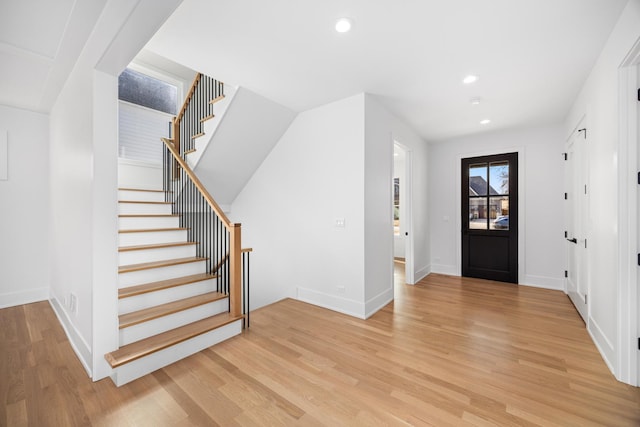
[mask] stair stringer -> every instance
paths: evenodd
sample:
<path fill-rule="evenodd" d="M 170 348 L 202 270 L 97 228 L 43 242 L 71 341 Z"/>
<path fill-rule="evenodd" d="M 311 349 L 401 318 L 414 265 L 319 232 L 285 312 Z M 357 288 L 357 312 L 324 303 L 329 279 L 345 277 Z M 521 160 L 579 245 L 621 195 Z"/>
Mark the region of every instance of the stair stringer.
<path fill-rule="evenodd" d="M 212 135 L 203 137 L 209 139 L 202 153 L 195 152 L 187 155 L 187 157 L 198 156 L 194 171 L 218 203 L 223 206 L 230 206 L 247 182 L 277 143 L 293 121 L 296 115 L 294 111 L 261 96 L 243 87 L 239 87 Z"/>

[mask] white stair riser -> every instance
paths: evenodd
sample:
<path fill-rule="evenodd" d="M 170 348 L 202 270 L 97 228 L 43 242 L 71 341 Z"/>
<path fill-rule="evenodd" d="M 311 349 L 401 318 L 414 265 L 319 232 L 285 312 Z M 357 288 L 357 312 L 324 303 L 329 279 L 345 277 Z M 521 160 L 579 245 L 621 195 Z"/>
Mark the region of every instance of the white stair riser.
<path fill-rule="evenodd" d="M 139 295 L 120 299 L 118 305 L 118 313 L 119 315 L 152 307 L 177 300 L 199 295 L 209 292 L 216 291 L 217 283 L 215 279 L 210 279 L 179 286 Z"/>
<path fill-rule="evenodd" d="M 187 241 L 187 230 L 171 230 L 167 231 L 153 231 L 139 232 L 119 233 L 119 247 L 127 246 L 131 246 L 166 243 L 181 242 Z"/>
<path fill-rule="evenodd" d="M 242 329 L 242 319 L 229 324 L 204 334 L 198 336 L 134 361 L 126 364 L 114 369 L 114 373 L 112 379 L 118 387 L 154 371 L 228 339 L 241 333 Z"/>
<path fill-rule="evenodd" d="M 120 347 L 167 331 L 208 317 L 228 311 L 228 302 L 227 298 L 220 300 L 205 304 L 155 319 L 125 328 L 120 329 L 119 336 Z"/>
<path fill-rule="evenodd" d="M 210 138 L 217 127 L 218 127 L 220 119 L 218 116 L 214 117 L 214 118 L 204 121 L 202 126 L 202 130 L 205 134 L 205 138 L 207 136 Z M 220 101 L 223 102 L 225 101 Z"/>
<path fill-rule="evenodd" d="M 183 258 L 196 256 L 196 245 L 186 245 L 182 246 L 174 246 L 162 248 L 148 249 L 143 250 L 123 251 L 119 252 L 119 266 L 158 261 Z"/>
<path fill-rule="evenodd" d="M 135 201 L 150 201 L 165 202 L 165 193 L 161 192 L 140 191 L 130 190 L 118 190 L 118 200 Z"/>
<path fill-rule="evenodd" d="M 168 266 L 124 273 L 118 275 L 119 286 L 120 288 L 154 282 L 186 276 L 201 274 L 206 272 L 206 262 L 203 261 Z"/>
<path fill-rule="evenodd" d="M 118 221 L 118 226 L 120 230 L 142 229 L 163 228 L 176 228 L 180 226 L 180 218 L 173 216 L 157 216 L 155 217 L 149 216 L 147 217 L 120 217 Z"/>
<path fill-rule="evenodd" d="M 118 203 L 118 214 L 157 214 L 159 215 L 164 214 L 171 214 L 172 205 L 168 204 L 140 203 Z"/>

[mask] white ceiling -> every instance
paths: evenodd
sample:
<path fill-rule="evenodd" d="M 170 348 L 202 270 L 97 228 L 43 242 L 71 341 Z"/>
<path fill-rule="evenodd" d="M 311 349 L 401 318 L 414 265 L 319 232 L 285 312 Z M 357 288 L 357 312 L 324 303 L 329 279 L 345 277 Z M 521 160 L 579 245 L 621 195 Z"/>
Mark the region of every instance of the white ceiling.
<path fill-rule="evenodd" d="M 296 111 L 301 111 L 362 92 L 374 94 L 393 112 L 409 124 L 428 142 L 489 130 L 559 123 L 563 120 L 628 0 L 336 0 L 311 1 L 291 0 L 185 0 L 147 46 L 149 50 L 234 85 L 241 85 Z M 333 27 L 336 19 L 345 16 L 352 18 L 355 25 L 350 33 L 338 34 Z M 479 79 L 474 85 L 462 85 L 461 78 L 470 73 L 478 75 Z M 483 98 L 480 105 L 472 106 L 469 101 L 473 97 Z M 482 127 L 478 121 L 491 118 L 491 124 Z"/>
<path fill-rule="evenodd" d="M 0 104 L 37 111 L 49 111 L 79 55 L 106 0 L 81 1 L 73 0 L 0 0 Z"/>
<path fill-rule="evenodd" d="M 298 112 L 365 91 L 375 95 L 394 113 L 412 126 L 426 140 L 433 141 L 489 130 L 562 122 L 627 0 L 361 0 L 331 0 L 315 1 L 281 0 L 185 0 L 147 46 L 152 52 L 235 85 L 243 86 Z M 0 104 L 44 112 L 51 108 L 107 0 L 0 0 Z M 333 28 L 336 17 L 352 17 L 355 26 L 349 34 L 337 34 Z M 465 87 L 460 80 L 470 72 L 480 77 L 476 84 Z M 482 97 L 480 106 L 471 106 L 469 98 Z M 482 127 L 478 122 L 489 117 L 493 123 Z"/>

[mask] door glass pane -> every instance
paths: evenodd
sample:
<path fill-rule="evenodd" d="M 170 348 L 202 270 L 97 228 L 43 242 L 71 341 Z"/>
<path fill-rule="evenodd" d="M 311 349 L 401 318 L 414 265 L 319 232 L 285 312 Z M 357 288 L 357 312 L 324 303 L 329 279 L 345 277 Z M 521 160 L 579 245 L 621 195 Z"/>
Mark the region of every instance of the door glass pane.
<path fill-rule="evenodd" d="M 483 164 L 475 164 L 469 166 L 469 196 L 478 195 L 487 195 L 487 163 Z"/>
<path fill-rule="evenodd" d="M 494 162 L 490 163 L 489 168 L 489 173 L 490 195 L 509 194 L 509 165 L 508 160 L 504 162 Z"/>
<path fill-rule="evenodd" d="M 487 229 L 487 199 L 483 197 L 481 198 L 469 198 L 469 229 Z"/>
<path fill-rule="evenodd" d="M 501 230 L 509 230 L 509 196 L 504 196 L 502 197 L 490 197 L 489 202 L 490 229 Z"/>

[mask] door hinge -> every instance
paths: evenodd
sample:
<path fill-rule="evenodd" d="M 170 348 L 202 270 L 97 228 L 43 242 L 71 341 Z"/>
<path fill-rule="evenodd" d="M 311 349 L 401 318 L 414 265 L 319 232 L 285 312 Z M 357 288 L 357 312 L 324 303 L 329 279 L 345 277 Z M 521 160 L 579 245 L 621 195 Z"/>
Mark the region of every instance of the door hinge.
<path fill-rule="evenodd" d="M 564 199 L 567 200 L 568 200 L 568 193 L 565 192 L 564 195 Z"/>
<path fill-rule="evenodd" d="M 640 101 L 640 87 L 638 90 L 637 97 L 638 101 Z"/>
<path fill-rule="evenodd" d="M 568 238 L 568 232 L 566 231 L 564 231 L 564 237 L 567 238 Z M 640 257 L 640 254 L 639 255 Z"/>
<path fill-rule="evenodd" d="M 584 193 L 586 196 L 587 192 L 587 186 L 585 183 L 584 188 Z"/>
<path fill-rule="evenodd" d="M 640 267 L 640 253 L 638 253 L 638 264 Z"/>
<path fill-rule="evenodd" d="M 587 129 L 585 128 L 581 129 L 580 130 L 579 128 L 578 133 L 583 132 L 584 132 L 584 137 L 586 140 L 587 136 Z"/>
<path fill-rule="evenodd" d="M 584 246 L 586 250 L 587 247 L 587 240 L 585 237 L 585 239 Z"/>
<path fill-rule="evenodd" d="M 566 270 L 565 269 L 564 274 L 565 278 L 568 278 L 568 271 Z"/>
<path fill-rule="evenodd" d="M 638 181 L 639 186 L 640 184 L 640 172 L 638 172 L 638 179 L 637 177 Z"/>
<path fill-rule="evenodd" d="M 562 153 L 564 157 L 564 160 L 567 161 L 568 159 L 568 153 Z"/>
<path fill-rule="evenodd" d="M 638 337 L 638 350 L 640 350 L 640 337 Z"/>

